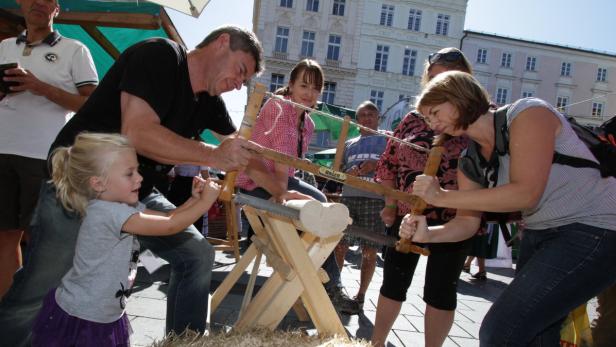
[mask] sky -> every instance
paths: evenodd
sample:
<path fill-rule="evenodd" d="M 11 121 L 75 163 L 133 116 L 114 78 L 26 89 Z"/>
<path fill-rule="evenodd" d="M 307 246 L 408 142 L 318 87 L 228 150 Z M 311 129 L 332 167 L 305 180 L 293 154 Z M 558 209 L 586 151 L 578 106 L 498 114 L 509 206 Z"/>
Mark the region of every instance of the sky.
<path fill-rule="evenodd" d="M 616 0 L 468 0 L 464 29 L 530 40 L 570 46 L 616 54 Z M 172 20 L 188 47 L 192 48 L 197 44 L 213 29 L 224 24 L 233 24 L 252 29 L 253 0 L 211 0 L 198 19 L 169 9 Z M 223 94 L 228 110 L 237 126 L 241 121 L 246 100 L 246 87 L 241 90 Z M 265 1 L 279 1 L 277 0 L 261 0 Z"/>

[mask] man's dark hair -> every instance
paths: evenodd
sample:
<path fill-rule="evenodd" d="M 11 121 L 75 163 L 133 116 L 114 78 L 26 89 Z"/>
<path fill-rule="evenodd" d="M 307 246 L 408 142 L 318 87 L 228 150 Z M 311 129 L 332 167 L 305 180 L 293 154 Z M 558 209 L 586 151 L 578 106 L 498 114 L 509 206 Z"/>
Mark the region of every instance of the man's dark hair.
<path fill-rule="evenodd" d="M 217 39 L 222 34 L 229 34 L 230 38 L 230 47 L 231 51 L 241 50 L 252 55 L 255 61 L 255 71 L 258 75 L 264 69 L 263 62 L 263 50 L 261 44 L 255 34 L 248 30 L 232 25 L 225 25 L 214 30 L 200 43 L 195 48 L 201 48 L 206 46 Z"/>

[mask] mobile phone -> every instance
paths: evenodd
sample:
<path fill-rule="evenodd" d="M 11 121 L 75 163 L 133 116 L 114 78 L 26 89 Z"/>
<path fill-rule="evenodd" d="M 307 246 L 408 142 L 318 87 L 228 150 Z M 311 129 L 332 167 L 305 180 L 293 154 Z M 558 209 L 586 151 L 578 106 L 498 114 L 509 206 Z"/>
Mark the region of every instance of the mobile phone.
<path fill-rule="evenodd" d="M 15 92 L 10 89 L 11 86 L 15 86 L 19 85 L 19 83 L 15 81 L 4 81 L 3 78 L 5 75 L 5 71 L 9 69 L 13 69 L 18 67 L 18 63 L 8 63 L 6 64 L 0 64 L 0 92 L 1 92 L 5 94 Z"/>

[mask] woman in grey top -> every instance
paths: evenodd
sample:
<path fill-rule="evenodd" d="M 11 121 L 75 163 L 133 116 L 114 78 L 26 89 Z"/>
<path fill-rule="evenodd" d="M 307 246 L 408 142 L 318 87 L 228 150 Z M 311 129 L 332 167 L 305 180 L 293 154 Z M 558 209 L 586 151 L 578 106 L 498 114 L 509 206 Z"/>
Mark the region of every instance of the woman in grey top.
<path fill-rule="evenodd" d="M 493 187 L 486 187 L 472 180 L 469 171 L 458 170 L 459 190 L 441 190 L 437 178 L 419 175 L 413 186 L 413 192 L 431 205 L 458 209 L 456 217 L 444 225 L 427 227 L 423 216 L 406 215 L 400 230 L 400 236 L 419 242 L 448 242 L 466 239 L 474 234 L 480 222 L 480 211 L 497 212 L 521 211 L 527 227 L 521 242 L 516 277 L 493 305 L 485 317 L 480 330 L 481 346 L 526 346 L 534 343 L 552 346 L 558 345 L 561 323 L 569 312 L 616 282 L 616 180 L 612 177 L 603 178 L 596 168 L 577 168 L 552 162 L 554 152 L 596 161 L 587 147 L 575 134 L 565 117 L 544 101 L 532 98 L 518 100 L 508 108 L 506 119 L 508 138 L 507 153 L 495 152 L 497 130 L 494 124 L 494 111 L 489 110 L 489 95 L 469 73 L 447 72 L 438 76 L 427 85 L 417 100 L 416 107 L 434 130 L 456 136 L 466 135 L 475 142 L 478 152 L 486 162 L 493 158 L 498 161 L 498 177 Z"/>

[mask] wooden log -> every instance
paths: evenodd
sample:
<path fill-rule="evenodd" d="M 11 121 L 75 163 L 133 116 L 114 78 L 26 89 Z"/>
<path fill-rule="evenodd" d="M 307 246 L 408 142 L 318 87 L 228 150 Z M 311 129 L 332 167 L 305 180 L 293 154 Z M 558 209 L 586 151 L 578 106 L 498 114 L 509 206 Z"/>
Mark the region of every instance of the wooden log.
<path fill-rule="evenodd" d="M 319 237 L 329 237 L 343 232 L 350 222 L 349 213 L 348 209 L 345 205 L 337 203 L 323 203 L 313 200 L 291 200 L 284 203 L 285 206 L 290 207 L 299 211 L 299 215 L 297 219 L 293 220 L 294 224 L 298 229 L 312 233 Z"/>

